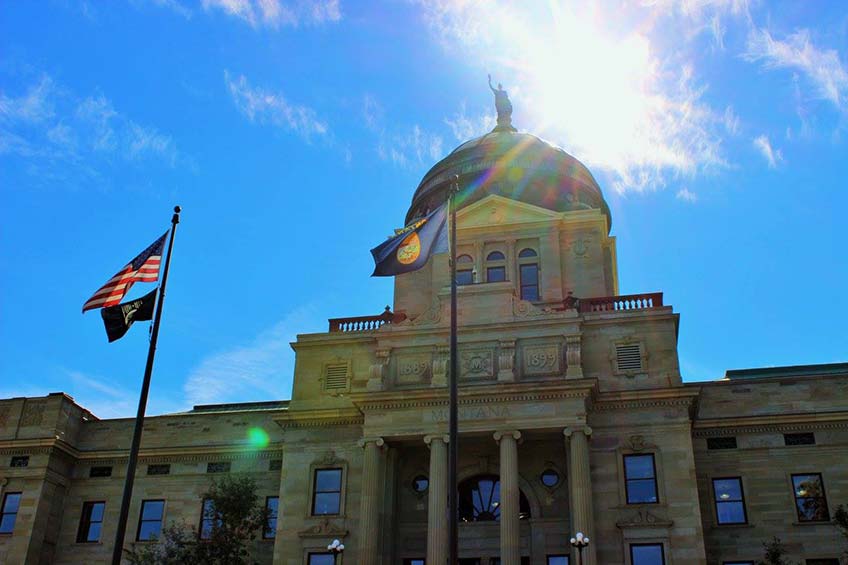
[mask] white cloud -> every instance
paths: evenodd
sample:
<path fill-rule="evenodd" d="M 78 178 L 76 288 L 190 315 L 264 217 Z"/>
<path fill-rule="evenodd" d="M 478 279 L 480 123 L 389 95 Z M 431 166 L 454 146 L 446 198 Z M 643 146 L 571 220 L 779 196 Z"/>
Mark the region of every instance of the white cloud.
<path fill-rule="evenodd" d="M 325 136 L 329 133 L 328 126 L 325 122 L 318 118 L 315 111 L 307 106 L 290 103 L 282 94 L 251 86 L 245 76 L 241 75 L 233 79 L 226 70 L 224 76 L 227 87 L 238 109 L 252 122 L 263 124 L 269 124 L 298 133 L 305 139 L 309 140 L 314 136 Z"/>
<path fill-rule="evenodd" d="M 443 138 L 439 135 L 424 130 L 417 124 L 407 127 L 394 124 L 388 127 L 385 121 L 385 110 L 379 101 L 371 94 L 363 96 L 362 107 L 362 118 L 367 129 L 377 136 L 376 153 L 380 159 L 389 161 L 402 168 L 415 167 L 432 163 L 443 157 Z"/>
<path fill-rule="evenodd" d="M 727 132 L 733 135 L 737 134 L 739 130 L 740 120 L 733 110 L 732 106 L 727 106 L 724 113 L 723 117 L 722 122 Z"/>
<path fill-rule="evenodd" d="M 316 318 L 314 308 L 305 306 L 291 312 L 281 321 L 259 335 L 250 344 L 234 347 L 211 355 L 201 361 L 190 373 L 184 387 L 188 403 L 199 404 L 249 401 L 269 398 L 289 398 L 294 368 L 294 355 L 289 344 L 296 339 L 296 335 L 315 325 Z"/>
<path fill-rule="evenodd" d="M 676 198 L 682 200 L 686 202 L 693 203 L 697 202 L 698 198 L 696 194 L 685 188 L 680 189 L 676 194 Z"/>
<path fill-rule="evenodd" d="M 254 27 L 264 26 L 275 28 L 282 26 L 297 26 L 303 23 L 310 24 L 321 24 L 338 21 L 342 18 L 339 0 L 300 0 L 290 3 L 284 3 L 279 0 L 203 0 L 202 4 L 205 10 L 219 10 L 228 15 L 239 19 Z"/>
<path fill-rule="evenodd" d="M 773 149 L 773 148 L 769 139 L 766 135 L 760 135 L 753 140 L 753 144 L 767 161 L 769 168 L 774 169 L 783 159 L 781 151 Z"/>
<path fill-rule="evenodd" d="M 801 29 L 789 35 L 783 40 L 775 39 L 767 29 L 755 29 L 749 34 L 745 59 L 752 61 L 761 61 L 766 68 L 785 68 L 800 71 L 814 88 L 816 97 L 829 101 L 841 111 L 848 111 L 848 71 L 840 59 L 838 52 L 832 49 L 819 49 L 812 43 L 809 30 Z"/>
<path fill-rule="evenodd" d="M 475 116 L 468 116 L 467 113 L 465 103 L 463 103 L 459 111 L 451 117 L 445 119 L 445 123 L 449 126 L 456 140 L 462 142 L 489 132 L 496 126 L 496 115 L 493 113 L 486 113 Z"/>

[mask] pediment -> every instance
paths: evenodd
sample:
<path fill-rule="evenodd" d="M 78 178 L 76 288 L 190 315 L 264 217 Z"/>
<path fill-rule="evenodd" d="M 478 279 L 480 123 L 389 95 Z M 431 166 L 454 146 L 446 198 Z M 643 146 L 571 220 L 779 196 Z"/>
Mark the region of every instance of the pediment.
<path fill-rule="evenodd" d="M 563 217 L 561 213 L 497 195 L 490 195 L 462 209 L 457 212 L 457 224 L 459 228 L 469 228 L 531 223 L 542 221 L 558 220 Z"/>

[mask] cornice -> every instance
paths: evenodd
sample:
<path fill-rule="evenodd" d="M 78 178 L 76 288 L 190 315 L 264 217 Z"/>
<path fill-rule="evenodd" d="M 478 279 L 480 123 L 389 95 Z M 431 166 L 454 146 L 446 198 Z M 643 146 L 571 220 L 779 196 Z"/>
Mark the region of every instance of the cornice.
<path fill-rule="evenodd" d="M 232 460 L 282 458 L 282 443 L 272 443 L 266 449 L 258 450 L 245 445 L 199 446 L 191 446 L 143 449 L 139 451 L 139 461 L 146 463 L 189 462 L 196 462 L 207 461 L 211 459 Z M 120 464 L 128 460 L 129 455 L 127 450 L 93 450 L 89 451 L 81 451 L 77 458 L 79 463 L 87 463 L 91 462 Z"/>
<path fill-rule="evenodd" d="M 274 418 L 275 422 L 284 429 L 314 428 L 340 426 L 363 425 L 365 416 L 356 408 L 340 408 L 338 409 L 317 409 L 291 410 L 286 413 Z"/>
<path fill-rule="evenodd" d="M 676 406 L 693 407 L 699 395 L 699 391 L 680 387 L 643 390 L 633 391 L 625 391 L 613 393 L 602 393 L 598 395 L 593 406 L 594 411 L 602 411 L 649 408 Z"/>
<path fill-rule="evenodd" d="M 848 429 L 848 411 L 837 411 L 839 412 L 782 414 L 723 418 L 698 419 L 693 422 L 693 437 L 709 437 L 723 435 L 730 433 L 753 433 L 783 431 L 791 432 L 796 431 L 836 429 Z"/>

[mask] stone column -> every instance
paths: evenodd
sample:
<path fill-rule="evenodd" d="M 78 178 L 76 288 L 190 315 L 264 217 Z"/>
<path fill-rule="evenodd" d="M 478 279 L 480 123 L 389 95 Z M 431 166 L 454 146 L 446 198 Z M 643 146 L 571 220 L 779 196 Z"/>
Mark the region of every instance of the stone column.
<path fill-rule="evenodd" d="M 519 520 L 520 504 L 520 498 L 518 480 L 518 462 L 517 443 L 521 436 L 520 432 L 515 430 L 495 432 L 494 438 L 500 447 L 500 531 L 501 565 L 520 565 L 520 524 Z"/>
<path fill-rule="evenodd" d="M 591 428 L 587 426 L 567 428 L 563 431 L 566 441 L 568 453 L 568 476 L 571 513 L 571 532 L 566 532 L 566 538 L 570 539 L 579 531 L 590 538 L 590 544 L 583 553 L 583 561 L 580 565 L 595 565 L 595 547 L 597 540 L 594 535 L 591 484 L 588 439 L 592 432 Z"/>
<path fill-rule="evenodd" d="M 447 459 L 447 450 L 448 436 L 438 435 L 426 435 L 423 440 L 430 448 L 429 487 L 428 488 L 428 520 L 426 564 L 431 565 L 443 565 L 447 562 L 448 554 L 448 522 L 447 499 L 448 494 Z"/>
<path fill-rule="evenodd" d="M 380 438 L 364 438 L 358 442 L 364 449 L 360 509 L 359 540 L 359 558 L 357 562 L 363 565 L 377 565 L 380 549 L 380 529 L 379 518 L 381 507 L 381 469 L 382 465 L 384 440 Z"/>

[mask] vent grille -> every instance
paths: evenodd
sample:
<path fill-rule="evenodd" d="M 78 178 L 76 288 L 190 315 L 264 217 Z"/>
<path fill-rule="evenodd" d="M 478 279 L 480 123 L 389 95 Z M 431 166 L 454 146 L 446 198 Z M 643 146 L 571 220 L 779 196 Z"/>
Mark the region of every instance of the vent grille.
<path fill-rule="evenodd" d="M 231 462 L 208 462 L 207 467 L 207 473 L 226 473 L 230 472 L 231 466 Z"/>
<path fill-rule="evenodd" d="M 96 477 L 111 477 L 112 473 L 112 466 L 95 466 L 90 468 L 89 476 L 93 478 Z"/>
<path fill-rule="evenodd" d="M 13 456 L 10 463 L 10 467 L 17 468 L 28 467 L 29 463 L 29 456 Z"/>
<path fill-rule="evenodd" d="M 327 364 L 325 368 L 324 383 L 324 389 L 328 391 L 345 390 L 348 388 L 349 365 L 346 361 L 342 363 L 335 363 Z"/>
<path fill-rule="evenodd" d="M 805 433 L 792 433 L 784 434 L 784 442 L 786 446 L 805 445 L 814 445 L 816 444 L 814 433 L 807 432 Z"/>
<path fill-rule="evenodd" d="M 147 475 L 166 475 L 170 474 L 170 464 L 150 464 L 147 468 Z"/>
<path fill-rule="evenodd" d="M 735 436 L 727 436 L 725 437 L 719 437 L 707 438 L 707 448 L 711 450 L 724 449 L 737 449 L 737 441 Z"/>
<path fill-rule="evenodd" d="M 637 371 L 642 370 L 642 360 L 640 348 L 640 344 L 636 344 L 616 345 L 616 358 L 617 366 L 619 371 Z"/>
<path fill-rule="evenodd" d="M 281 459 L 277 459 L 275 460 L 271 460 L 269 464 L 269 470 L 272 471 L 277 471 L 281 470 L 282 466 L 282 461 Z"/>

